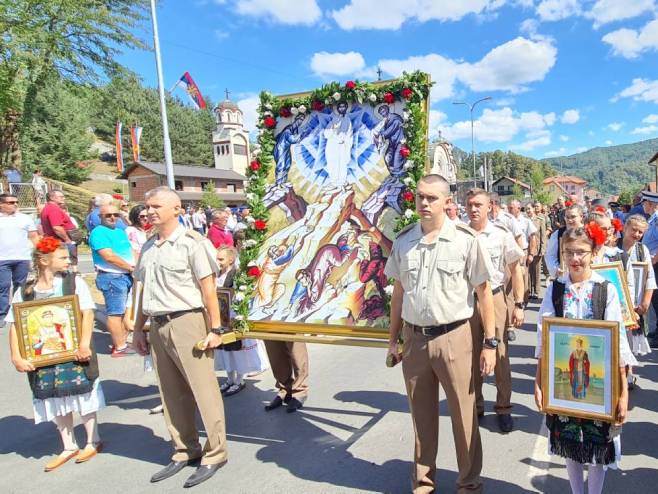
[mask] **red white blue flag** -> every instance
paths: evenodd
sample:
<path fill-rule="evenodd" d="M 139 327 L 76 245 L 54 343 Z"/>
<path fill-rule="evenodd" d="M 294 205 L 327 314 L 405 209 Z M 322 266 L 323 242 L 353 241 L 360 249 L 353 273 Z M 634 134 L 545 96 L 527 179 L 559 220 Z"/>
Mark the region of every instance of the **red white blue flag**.
<path fill-rule="evenodd" d="M 190 98 L 197 109 L 203 109 L 207 106 L 198 87 L 192 78 L 190 74 L 186 71 L 176 84 L 176 86 L 182 87 L 187 93 Z"/>

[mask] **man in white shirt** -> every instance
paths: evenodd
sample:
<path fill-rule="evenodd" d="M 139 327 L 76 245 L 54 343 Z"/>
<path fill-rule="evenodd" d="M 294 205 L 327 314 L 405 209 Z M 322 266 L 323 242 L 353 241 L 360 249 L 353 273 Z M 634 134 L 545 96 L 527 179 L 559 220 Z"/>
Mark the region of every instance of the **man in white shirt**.
<path fill-rule="evenodd" d="M 205 235 L 206 223 L 206 216 L 204 212 L 201 207 L 198 207 L 192 215 L 192 225 L 194 230 L 203 235 Z"/>
<path fill-rule="evenodd" d="M 37 230 L 34 222 L 28 215 L 18 212 L 18 197 L 8 194 L 0 194 L 0 317 L 4 323 L 4 319 L 8 312 L 13 292 L 24 283 L 29 272 L 33 248 L 38 240 Z"/>

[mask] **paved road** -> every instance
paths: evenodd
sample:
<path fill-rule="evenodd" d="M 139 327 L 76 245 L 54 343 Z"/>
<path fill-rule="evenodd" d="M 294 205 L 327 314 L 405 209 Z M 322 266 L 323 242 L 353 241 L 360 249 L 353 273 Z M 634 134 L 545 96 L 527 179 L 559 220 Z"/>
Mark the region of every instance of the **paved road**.
<path fill-rule="evenodd" d="M 195 492 L 259 493 L 266 492 L 340 493 L 355 492 L 408 492 L 413 436 L 400 368 L 386 369 L 383 350 L 349 347 L 310 345 L 311 393 L 304 410 L 290 416 L 282 409 L 266 414 L 262 407 L 273 395 L 273 380 L 269 372 L 249 381 L 245 391 L 226 400 L 230 462 L 210 481 L 196 488 Z M 152 486 L 147 479 L 168 460 L 170 449 L 162 416 L 149 416 L 146 410 L 159 402 L 153 374 L 143 372 L 140 356 L 114 360 L 107 355 L 108 335 L 97 329 L 94 340 L 100 352 L 101 375 L 108 405 L 100 414 L 101 432 L 106 443 L 105 452 L 85 465 L 68 464 L 48 475 L 41 470 L 51 455 L 59 453 L 59 439 L 53 424 L 33 425 L 29 390 L 25 377 L 15 372 L 9 361 L 6 345 L 0 345 L 2 385 L 0 392 L 0 481 L 2 492 L 99 493 L 181 492 L 183 482 L 190 470 Z M 490 405 L 496 390 L 489 384 L 485 385 L 488 410 L 481 424 L 485 460 L 483 474 L 486 492 L 505 494 L 536 492 L 563 494 L 570 492 L 563 460 L 546 455 L 546 440 L 542 428 L 542 416 L 535 411 L 532 397 L 535 362 L 532 358 L 535 332 L 529 323 L 511 347 L 513 373 L 516 431 L 501 436 Z M 640 388 L 632 392 L 630 421 L 623 432 L 624 471 L 609 471 L 605 493 L 648 493 L 656 482 L 658 446 L 658 352 L 638 370 Z M 454 492 L 456 468 L 447 404 L 442 397 L 439 411 L 441 418 L 437 492 Z M 526 314 L 530 323 L 536 321 L 536 305 Z M 75 431 L 81 443 L 85 433 L 80 425 Z"/>

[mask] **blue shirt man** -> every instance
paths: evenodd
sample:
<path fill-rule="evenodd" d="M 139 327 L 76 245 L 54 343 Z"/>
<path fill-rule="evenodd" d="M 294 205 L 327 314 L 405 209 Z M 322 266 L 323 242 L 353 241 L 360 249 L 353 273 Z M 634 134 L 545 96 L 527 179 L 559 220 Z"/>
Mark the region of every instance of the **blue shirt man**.
<path fill-rule="evenodd" d="M 645 213 L 651 215 L 648 221 L 649 227 L 645 233 L 642 241 L 644 245 L 646 245 L 649 250 L 651 255 L 654 256 L 658 250 L 658 193 L 643 191 L 642 194 L 642 203 Z"/>
<path fill-rule="evenodd" d="M 90 234 L 97 226 L 101 225 L 100 207 L 95 207 L 88 215 L 85 221 L 85 226 Z M 122 230 L 126 230 L 127 226 L 120 217 L 116 223 L 116 227 Z"/>

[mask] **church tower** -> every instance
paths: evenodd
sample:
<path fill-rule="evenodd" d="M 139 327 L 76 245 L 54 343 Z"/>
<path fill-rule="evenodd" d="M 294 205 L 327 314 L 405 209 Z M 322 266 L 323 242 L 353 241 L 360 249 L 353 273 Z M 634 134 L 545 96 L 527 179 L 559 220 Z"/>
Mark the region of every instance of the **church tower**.
<path fill-rule="evenodd" d="M 216 169 L 232 170 L 246 176 L 246 170 L 249 164 L 250 159 L 249 138 L 248 132 L 243 128 L 243 114 L 239 107 L 227 97 L 230 95 L 227 89 L 226 93 L 227 99 L 218 104 L 214 111 L 217 127 L 213 134 L 213 144 L 215 167 Z"/>

